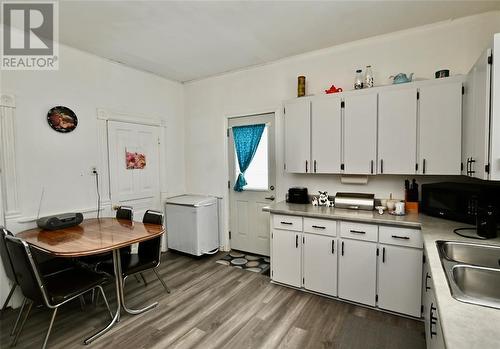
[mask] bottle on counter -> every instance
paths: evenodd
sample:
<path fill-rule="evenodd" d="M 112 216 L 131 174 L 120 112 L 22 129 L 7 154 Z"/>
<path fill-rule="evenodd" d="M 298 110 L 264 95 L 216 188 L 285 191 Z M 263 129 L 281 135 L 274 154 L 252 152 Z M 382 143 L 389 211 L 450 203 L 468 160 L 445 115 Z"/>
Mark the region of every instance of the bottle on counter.
<path fill-rule="evenodd" d="M 367 65 L 366 68 L 364 78 L 363 88 L 370 88 L 374 86 L 374 79 L 372 70 L 371 65 Z"/>
<path fill-rule="evenodd" d="M 360 69 L 356 70 L 356 75 L 354 85 L 354 89 L 362 89 L 363 87 L 363 80 L 362 71 L 363 70 Z"/>

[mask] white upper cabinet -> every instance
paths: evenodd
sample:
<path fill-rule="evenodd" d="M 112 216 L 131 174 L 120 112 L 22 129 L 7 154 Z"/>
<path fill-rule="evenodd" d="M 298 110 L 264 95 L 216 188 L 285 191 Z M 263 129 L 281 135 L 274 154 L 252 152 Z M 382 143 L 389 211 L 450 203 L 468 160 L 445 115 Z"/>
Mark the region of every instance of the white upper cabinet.
<path fill-rule="evenodd" d="M 311 103 L 309 99 L 297 99 L 285 103 L 284 126 L 285 124 L 285 164 L 287 172 L 296 173 L 307 173 L 311 172 L 310 160 L 311 150 Z"/>
<path fill-rule="evenodd" d="M 357 94 L 349 94 L 344 97 L 343 130 L 343 155 L 344 173 L 355 174 L 376 174 L 377 144 L 377 93 L 364 93 L 360 92 Z"/>
<path fill-rule="evenodd" d="M 462 115 L 462 82 L 455 82 L 444 84 L 436 84 L 419 87 L 419 150 L 418 173 L 422 174 L 437 175 L 460 175 L 461 171 L 461 137 Z"/>
<path fill-rule="evenodd" d="M 313 99 L 311 109 L 312 121 L 312 137 L 311 141 L 312 147 L 312 165 L 311 172 L 316 173 L 340 173 L 341 159 L 341 98 L 337 96 L 329 96 Z"/>
<path fill-rule="evenodd" d="M 417 88 L 402 88 L 402 89 L 383 91 L 379 92 L 378 141 L 378 173 L 389 174 L 413 174 L 416 172 L 417 128 Z"/>
<path fill-rule="evenodd" d="M 489 156 L 488 152 L 490 137 L 490 104 L 491 70 L 491 64 L 488 63 L 488 59 L 491 55 L 491 49 L 488 49 L 481 55 L 468 74 L 465 82 L 464 109 L 462 128 L 463 139 L 462 160 L 464 165 L 462 173 L 464 175 L 481 179 L 488 179 L 488 173 L 484 170 L 489 161 Z"/>

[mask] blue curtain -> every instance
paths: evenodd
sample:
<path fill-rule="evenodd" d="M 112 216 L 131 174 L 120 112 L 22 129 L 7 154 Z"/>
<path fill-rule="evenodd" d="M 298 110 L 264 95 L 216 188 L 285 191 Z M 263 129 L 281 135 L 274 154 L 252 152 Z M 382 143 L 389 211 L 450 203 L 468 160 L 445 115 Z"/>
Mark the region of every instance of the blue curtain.
<path fill-rule="evenodd" d="M 234 141 L 236 152 L 240 170 L 238 177 L 233 189 L 238 192 L 244 191 L 243 188 L 247 183 L 244 177 L 245 172 L 249 166 L 255 154 L 263 132 L 265 128 L 265 124 L 255 124 L 257 125 L 240 126 L 231 128 L 233 131 Z"/>

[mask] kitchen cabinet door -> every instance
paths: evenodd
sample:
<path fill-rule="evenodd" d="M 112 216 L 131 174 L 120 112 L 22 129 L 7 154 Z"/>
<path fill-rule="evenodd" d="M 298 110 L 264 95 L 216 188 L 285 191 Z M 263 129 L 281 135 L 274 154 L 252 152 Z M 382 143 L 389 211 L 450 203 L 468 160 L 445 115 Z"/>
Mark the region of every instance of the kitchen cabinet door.
<path fill-rule="evenodd" d="M 419 87 L 419 161 L 418 173 L 422 174 L 437 175 L 460 175 L 461 171 L 462 107 L 462 82 L 454 82 L 450 83 L 436 84 Z"/>
<path fill-rule="evenodd" d="M 337 252 L 338 248 L 336 239 L 331 237 L 311 234 L 303 234 L 303 285 L 305 289 L 333 296 L 337 296 Z"/>
<path fill-rule="evenodd" d="M 343 159 L 344 169 L 343 173 L 350 174 L 376 174 L 377 142 L 377 93 L 361 93 L 359 94 L 344 96 L 343 131 Z"/>
<path fill-rule="evenodd" d="M 417 92 L 416 88 L 402 88 L 395 90 L 383 91 L 379 93 L 378 137 L 378 173 L 389 174 L 413 174 L 416 172 L 417 130 Z"/>
<path fill-rule="evenodd" d="M 280 230 L 273 230 L 272 235 L 272 254 L 271 258 L 272 268 L 272 279 L 275 281 L 296 287 L 301 287 L 301 256 L 302 234 L 294 231 Z"/>
<path fill-rule="evenodd" d="M 488 173 L 484 170 L 489 161 L 490 123 L 490 103 L 491 81 L 491 65 L 487 63 L 492 51 L 489 48 L 481 55 L 468 74 L 465 83 L 465 93 L 463 99 L 462 144 L 462 157 L 463 169 L 462 174 L 468 176 L 488 180 Z"/>
<path fill-rule="evenodd" d="M 311 152 L 310 140 L 311 134 L 311 130 L 310 99 L 298 99 L 285 103 L 285 112 L 284 116 L 285 132 L 285 168 L 287 172 L 294 173 L 306 173 L 311 172 L 310 160 Z"/>
<path fill-rule="evenodd" d="M 420 249 L 387 245 L 380 245 L 379 250 L 378 273 L 378 305 L 380 308 L 412 316 L 417 317 L 421 317 L 422 293 L 422 261 L 423 251 Z"/>
<path fill-rule="evenodd" d="M 361 241 L 345 239 L 340 240 L 340 250 L 338 275 L 338 295 L 340 298 L 372 306 L 375 306 L 376 288 L 377 255 L 376 257 L 377 244 L 372 242 Z"/>
<path fill-rule="evenodd" d="M 341 98 L 337 96 L 329 96 L 313 99 L 311 107 L 312 125 L 311 143 L 312 145 L 312 167 L 311 169 L 313 173 L 340 173 L 341 157 Z"/>

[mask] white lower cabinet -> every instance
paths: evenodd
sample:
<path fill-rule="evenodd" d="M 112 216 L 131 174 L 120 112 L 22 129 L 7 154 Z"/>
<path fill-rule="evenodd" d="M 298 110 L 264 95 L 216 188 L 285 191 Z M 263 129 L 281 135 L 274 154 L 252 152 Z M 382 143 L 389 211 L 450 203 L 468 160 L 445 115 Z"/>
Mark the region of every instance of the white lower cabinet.
<path fill-rule="evenodd" d="M 422 265 L 423 253 L 421 249 L 412 248 L 379 244 L 379 250 L 378 273 L 378 305 L 380 308 L 417 317 L 421 316 Z"/>
<path fill-rule="evenodd" d="M 372 242 L 352 240 L 348 239 L 340 239 L 340 246 L 339 266 L 338 271 L 339 275 L 338 280 L 338 295 L 340 298 L 368 305 L 375 306 L 376 302 L 376 286 L 377 244 Z"/>
<path fill-rule="evenodd" d="M 347 221 L 337 222 L 333 219 L 313 218 L 272 214 L 271 219 L 272 234 L 271 247 L 271 278 L 275 282 L 374 307 L 415 317 L 421 317 L 422 295 L 422 283 L 429 284 L 429 279 L 422 281 L 423 244 L 421 230 Z M 424 313 L 437 317 L 435 301 L 433 307 L 424 305 Z M 432 325 L 433 332 L 439 333 L 437 326 L 434 319 Z M 433 333 L 432 338 L 437 338 Z"/>
<path fill-rule="evenodd" d="M 424 322 L 425 326 L 426 344 L 426 349 L 444 349 L 446 348 L 440 324 L 440 320 L 433 288 L 433 283 L 428 264 L 424 264 L 424 271 L 422 293 L 423 298 L 422 303 Z"/>
<path fill-rule="evenodd" d="M 333 296 L 337 296 L 337 255 L 338 251 L 337 240 L 333 237 L 303 233 L 303 285 L 305 289 Z"/>
<path fill-rule="evenodd" d="M 302 234 L 295 231 L 281 230 L 272 230 L 272 276 L 273 280 L 296 287 L 301 287 L 301 244 Z"/>

